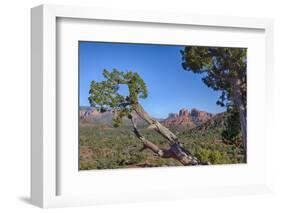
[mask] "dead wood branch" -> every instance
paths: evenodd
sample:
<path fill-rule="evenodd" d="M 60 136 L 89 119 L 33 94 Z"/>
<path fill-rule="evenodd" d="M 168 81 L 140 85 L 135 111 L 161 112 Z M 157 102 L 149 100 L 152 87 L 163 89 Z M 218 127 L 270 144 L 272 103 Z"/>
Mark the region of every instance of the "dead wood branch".
<path fill-rule="evenodd" d="M 133 116 L 131 116 L 131 120 L 133 127 L 133 131 L 137 138 L 143 143 L 144 147 L 149 149 L 159 156 L 163 158 L 173 158 L 177 160 L 181 163 L 186 166 L 189 165 L 197 165 L 202 164 L 204 163 L 200 163 L 198 159 L 191 155 L 191 153 L 184 149 L 181 145 L 182 144 L 176 143 L 170 144 L 170 149 L 162 149 L 152 142 L 148 140 L 142 135 L 138 129 L 136 124 L 134 121 Z"/>

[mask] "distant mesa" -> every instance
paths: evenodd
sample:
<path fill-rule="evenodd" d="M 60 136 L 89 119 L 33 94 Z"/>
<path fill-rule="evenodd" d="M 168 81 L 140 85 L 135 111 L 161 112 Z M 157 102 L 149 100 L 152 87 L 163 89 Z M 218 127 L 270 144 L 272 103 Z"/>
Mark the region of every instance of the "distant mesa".
<path fill-rule="evenodd" d="M 167 119 L 164 119 L 164 120 L 160 122 L 167 127 L 180 125 L 182 126 L 186 126 L 189 128 L 193 128 L 209 120 L 213 117 L 213 114 L 193 108 L 189 113 L 188 109 L 184 108 L 179 110 L 179 113 L 170 113 Z"/>
<path fill-rule="evenodd" d="M 179 113 L 179 117 L 184 117 L 189 116 L 189 113 L 187 109 L 184 108 L 180 110 Z"/>
<path fill-rule="evenodd" d="M 193 117 L 196 118 L 201 122 L 205 122 L 214 116 L 212 115 L 214 114 L 203 111 L 198 110 L 194 108 L 195 109 L 192 109 L 190 114 L 192 118 Z"/>
<path fill-rule="evenodd" d="M 190 129 L 202 124 L 206 122 L 211 119 L 214 115 L 214 114 L 199 110 L 194 108 L 190 111 L 185 108 L 181 108 L 178 113 L 169 113 L 168 117 L 165 119 L 156 119 L 166 127 L 177 126 L 182 126 L 186 127 Z M 103 113 L 102 113 L 91 107 L 80 107 L 79 116 L 80 116 L 80 120 L 82 123 L 103 124 L 108 124 L 108 125 L 112 124 L 112 120 L 114 117 L 114 111 L 112 110 L 107 111 Z M 133 116 L 138 125 L 145 125 L 146 123 L 136 114 L 133 115 Z M 129 119 L 125 118 L 124 117 L 125 124 L 130 125 L 130 123 Z"/>
<path fill-rule="evenodd" d="M 112 121 L 114 117 L 114 112 L 113 110 L 109 110 L 105 112 L 102 113 L 92 107 L 81 106 L 79 112 L 80 122 L 84 124 L 97 124 L 97 125 L 101 124 L 112 125 Z M 133 114 L 134 119 L 138 126 L 139 125 L 144 125 L 146 124 L 137 114 Z M 124 124 L 126 125 L 130 125 L 131 123 L 131 122 L 128 118 L 124 118 Z"/>

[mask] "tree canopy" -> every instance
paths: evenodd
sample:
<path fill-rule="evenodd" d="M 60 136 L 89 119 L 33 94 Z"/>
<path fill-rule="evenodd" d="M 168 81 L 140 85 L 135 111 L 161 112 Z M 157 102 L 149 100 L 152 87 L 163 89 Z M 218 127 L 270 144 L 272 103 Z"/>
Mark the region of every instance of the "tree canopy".
<path fill-rule="evenodd" d="M 221 91 L 221 95 L 217 103 L 217 104 L 227 108 L 230 113 L 230 118 L 232 118 L 236 115 L 239 115 L 240 119 L 228 119 L 228 125 L 227 123 L 228 130 L 223 134 L 229 139 L 237 137 L 239 133 L 236 123 L 240 123 L 245 151 L 246 153 L 246 137 L 247 139 L 246 124 L 247 98 L 246 87 L 247 52 L 246 48 L 211 47 L 203 47 L 187 46 L 181 51 L 182 59 L 182 65 L 185 70 L 195 73 L 203 74 L 202 81 L 209 87 L 217 91 Z"/>
<path fill-rule="evenodd" d="M 204 74 L 203 81 L 207 86 L 217 91 L 218 90 L 222 91 L 221 96 L 217 103 L 222 106 L 228 106 L 233 104 L 233 89 L 232 85 L 234 80 L 237 79 L 239 80 L 239 88 L 242 92 L 243 104 L 246 108 L 246 79 L 247 57 L 247 49 L 243 48 L 234 48 L 212 47 L 202 47 L 186 46 L 181 52 L 183 61 L 182 65 L 185 70 L 190 71 L 194 73 L 199 73 Z"/>
<path fill-rule="evenodd" d="M 145 83 L 138 73 L 130 71 L 126 72 L 119 71 L 115 69 L 111 72 L 105 69 L 104 68 L 103 73 L 105 80 L 100 82 L 92 81 L 91 84 L 89 93 L 90 95 L 88 99 L 91 106 L 102 112 L 109 110 L 113 110 L 116 114 L 116 115 L 113 121 L 115 127 L 119 127 L 122 122 L 122 117 L 129 116 L 133 109 L 133 105 L 138 103 L 139 98 L 144 99 L 148 96 L 147 88 Z M 125 96 L 119 93 L 120 85 L 127 85 L 129 92 L 128 96 Z"/>
<path fill-rule="evenodd" d="M 116 127 L 120 126 L 124 117 L 130 118 L 133 127 L 133 131 L 137 138 L 143 143 L 144 149 L 148 148 L 149 149 L 162 158 L 174 158 L 184 165 L 190 165 L 207 164 L 200 161 L 188 151 L 184 149 L 182 144 L 179 140 L 176 135 L 147 113 L 139 103 L 139 99 L 144 99 L 148 96 L 147 88 L 145 83 L 138 73 L 130 71 L 124 72 L 113 69 L 113 71 L 103 70 L 103 75 L 105 80 L 100 82 L 92 81 L 89 92 L 89 101 L 90 105 L 101 112 L 105 112 L 111 110 L 116 114 L 113 120 L 113 125 Z M 164 149 L 160 148 L 154 143 L 145 138 L 138 129 L 133 117 L 133 112 L 149 124 L 149 127 L 154 130 L 166 139 L 170 147 L 169 149 Z M 123 95 L 119 93 L 120 85 L 127 85 L 129 91 L 129 95 Z"/>

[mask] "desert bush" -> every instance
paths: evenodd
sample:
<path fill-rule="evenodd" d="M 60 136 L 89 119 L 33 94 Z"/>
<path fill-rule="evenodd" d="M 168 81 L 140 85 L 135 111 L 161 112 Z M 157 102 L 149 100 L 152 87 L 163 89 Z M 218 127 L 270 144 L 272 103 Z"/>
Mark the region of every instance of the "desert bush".
<path fill-rule="evenodd" d="M 93 151 L 92 159 L 88 159 L 89 162 L 80 161 L 80 170 L 99 169 L 109 169 L 133 167 L 143 167 L 176 166 L 182 165 L 173 159 L 163 159 L 156 156 L 149 150 L 139 151 L 142 147 L 141 143 L 133 134 L 130 126 L 122 126 L 118 128 L 108 127 L 104 128 L 101 130 L 99 126 L 91 125 L 86 126 L 80 125 L 80 146 L 85 145 Z M 205 162 L 207 161 L 213 164 L 240 163 L 244 162 L 242 153 L 242 149 L 232 144 L 226 144 L 222 142 L 221 131 L 212 129 L 202 130 L 197 129 L 189 130 L 173 127 L 172 130 L 179 138 L 183 143 L 184 147 L 187 149 L 199 159 Z M 148 139 L 155 142 L 158 145 L 163 148 L 167 148 L 167 142 L 158 134 L 153 131 L 148 129 L 144 126 L 141 130 L 142 134 Z M 201 134 L 203 130 L 205 134 Z"/>

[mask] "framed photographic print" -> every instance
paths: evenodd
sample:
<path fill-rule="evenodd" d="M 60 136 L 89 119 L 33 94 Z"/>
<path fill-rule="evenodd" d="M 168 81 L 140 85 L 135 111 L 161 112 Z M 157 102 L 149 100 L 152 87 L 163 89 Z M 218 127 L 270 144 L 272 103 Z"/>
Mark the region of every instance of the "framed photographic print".
<path fill-rule="evenodd" d="M 137 202 L 147 200 L 160 200 L 204 196 L 262 193 L 270 191 L 270 182 L 269 155 L 267 149 L 271 144 L 265 128 L 270 128 L 266 107 L 271 104 L 270 92 L 272 73 L 272 33 L 273 27 L 272 20 L 266 19 L 207 16 L 198 16 L 182 14 L 166 14 L 135 11 L 117 11 L 88 8 L 44 5 L 32 9 L 32 130 L 31 195 L 32 203 L 41 207 L 50 207 L 125 202 Z"/>

